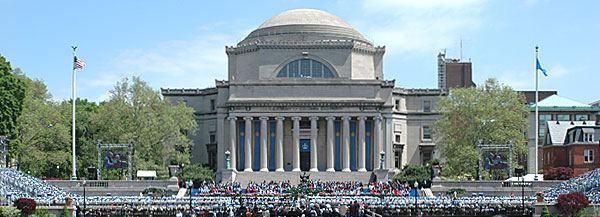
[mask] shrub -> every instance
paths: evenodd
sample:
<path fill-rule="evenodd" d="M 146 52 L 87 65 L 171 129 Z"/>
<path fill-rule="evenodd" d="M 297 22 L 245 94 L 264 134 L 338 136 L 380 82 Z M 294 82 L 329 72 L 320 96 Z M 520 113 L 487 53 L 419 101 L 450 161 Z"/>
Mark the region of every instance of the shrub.
<path fill-rule="evenodd" d="M 50 212 L 46 209 L 36 209 L 34 213 L 29 217 L 56 217 L 56 215 L 49 213 Z"/>
<path fill-rule="evenodd" d="M 588 198 L 582 193 L 580 192 L 571 192 L 573 193 L 565 194 L 561 194 L 557 199 L 557 205 L 556 205 L 559 211 L 566 216 L 576 216 L 582 209 L 586 208 L 589 204 Z"/>
<path fill-rule="evenodd" d="M 182 173 L 180 175 L 180 181 L 184 183 L 187 181 L 192 180 L 194 183 L 194 187 L 197 188 L 200 184 L 203 181 L 212 182 L 215 178 L 215 174 L 213 170 L 207 167 L 205 167 L 200 164 L 192 164 L 190 165 L 186 165 L 183 169 Z M 185 187 L 185 184 L 181 185 Z"/>
<path fill-rule="evenodd" d="M 430 168 L 429 168 L 422 166 L 409 164 L 405 166 L 401 173 L 400 173 L 393 177 L 393 182 L 399 181 L 403 183 L 408 183 L 412 188 L 413 186 L 415 181 L 417 181 L 421 187 L 429 187 L 424 185 L 425 182 L 428 185 L 430 185 L 431 177 L 430 172 Z"/>
<path fill-rule="evenodd" d="M 35 200 L 27 198 L 19 198 L 14 202 L 14 206 L 18 209 L 20 210 L 22 215 L 28 216 L 34 212 L 36 208 L 37 202 L 36 204 Z"/>
<path fill-rule="evenodd" d="M 71 216 L 67 207 L 68 206 L 64 206 L 63 209 L 62 213 L 61 213 L 60 217 L 71 217 Z"/>
<path fill-rule="evenodd" d="M 566 167 L 555 167 L 557 168 L 552 168 L 544 171 L 543 175 L 545 180 L 567 180 L 573 178 L 573 169 Z"/>
<path fill-rule="evenodd" d="M 20 209 L 19 211 L 16 207 L 12 207 L 8 206 L 9 207 L 0 207 L 3 209 L 0 209 L 0 216 L 5 217 L 16 217 L 20 216 Z"/>
<path fill-rule="evenodd" d="M 540 215 L 540 217 L 551 217 L 551 215 L 550 215 L 548 207 L 545 205 L 544 204 L 542 211 Z"/>
<path fill-rule="evenodd" d="M 142 194 L 146 195 L 151 192 L 152 194 L 153 192 L 153 196 L 158 196 L 164 194 L 164 190 L 162 189 L 155 188 L 151 187 L 151 188 L 144 189 L 142 192 Z"/>

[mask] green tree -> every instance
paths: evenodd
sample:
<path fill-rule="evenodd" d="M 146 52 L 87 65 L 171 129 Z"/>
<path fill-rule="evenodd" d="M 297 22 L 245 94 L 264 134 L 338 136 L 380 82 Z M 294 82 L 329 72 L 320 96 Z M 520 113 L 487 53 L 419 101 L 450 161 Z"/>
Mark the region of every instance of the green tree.
<path fill-rule="evenodd" d="M 441 112 L 442 116 L 434 125 L 433 129 L 443 156 L 446 160 L 443 171 L 443 175 L 453 179 L 469 176 L 477 178 L 478 158 L 478 151 L 477 147 L 479 139 L 485 144 L 506 144 L 511 140 L 514 146 L 513 156 L 526 153 L 524 133 L 526 129 L 528 111 L 525 105 L 525 99 L 523 95 L 500 83 L 494 79 L 488 79 L 484 84 L 478 87 L 451 89 L 448 97 L 441 97 L 436 110 Z M 511 163 L 516 164 L 516 156 Z"/>
<path fill-rule="evenodd" d="M 195 186 L 198 186 L 202 181 L 206 181 L 209 182 L 214 181 L 215 177 L 215 174 L 213 170 L 207 167 L 205 167 L 200 164 L 194 164 L 190 165 L 186 165 L 183 169 L 182 175 L 181 173 L 179 179 L 184 182 L 192 180 L 193 181 Z"/>
<path fill-rule="evenodd" d="M 182 103 L 174 105 L 162 97 L 159 91 L 152 90 L 148 84 L 137 77 L 130 79 L 124 79 L 116 85 L 114 89 L 110 91 L 110 100 L 101 106 L 97 114 L 90 117 L 90 121 L 97 131 L 104 143 L 126 143 L 133 138 L 135 152 L 133 160 L 133 170 L 141 169 L 148 170 L 157 170 L 159 177 L 168 174 L 167 166 L 170 162 L 189 163 L 189 152 L 192 141 L 187 137 L 196 131 L 196 123 L 193 117 L 193 109 Z"/>
<path fill-rule="evenodd" d="M 52 101 L 52 96 L 48 92 L 45 84 L 42 81 L 30 79 L 17 68 L 15 75 L 22 82 L 28 86 L 23 103 L 23 112 L 18 119 L 18 129 L 22 144 L 19 148 L 19 165 L 21 170 L 30 172 L 34 176 L 43 177 L 68 178 L 70 161 L 70 147 L 71 142 L 69 118 L 71 112 L 67 110 L 62 110 L 56 102 Z"/>
<path fill-rule="evenodd" d="M 0 54 L 0 135 L 7 136 L 11 142 L 11 146 L 8 154 L 8 158 L 14 157 L 20 144 L 17 126 L 17 119 L 21 114 L 23 105 L 23 101 L 25 97 L 26 85 L 17 78 L 13 73 L 10 63 Z"/>
<path fill-rule="evenodd" d="M 71 216 L 67 207 L 68 206 L 64 206 L 62 211 L 60 217 L 71 217 Z"/>

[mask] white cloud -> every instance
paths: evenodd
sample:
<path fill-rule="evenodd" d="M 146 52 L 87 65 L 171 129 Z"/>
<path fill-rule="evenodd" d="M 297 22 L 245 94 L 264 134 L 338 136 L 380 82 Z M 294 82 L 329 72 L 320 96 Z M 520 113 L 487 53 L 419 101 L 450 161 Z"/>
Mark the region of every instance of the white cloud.
<path fill-rule="evenodd" d="M 139 76 L 155 89 L 163 88 L 201 88 L 214 86 L 214 79 L 225 79 L 227 75 L 227 57 L 225 53 L 225 46 L 236 41 L 233 36 L 222 34 L 207 34 L 188 40 L 174 40 L 159 43 L 150 48 L 132 48 L 119 50 L 113 58 L 109 60 L 105 67 L 97 72 L 89 73 L 89 76 L 80 79 L 80 83 L 83 89 L 103 89 L 93 93 L 102 95 L 88 97 L 100 101 L 109 99 L 108 92 L 117 82 L 126 77 Z"/>
<path fill-rule="evenodd" d="M 461 37 L 467 36 L 479 27 L 483 21 L 482 10 L 483 10 L 485 1 L 471 0 L 454 1 L 434 0 L 422 0 L 418 1 L 402 0 L 376 0 L 372 1 L 364 1 L 362 6 L 366 16 L 379 21 L 376 25 L 372 25 L 366 24 L 359 29 L 371 37 L 377 39 L 377 44 L 382 44 L 390 47 L 389 51 L 396 52 L 427 52 L 425 53 L 435 52 L 445 48 L 456 47 Z"/>

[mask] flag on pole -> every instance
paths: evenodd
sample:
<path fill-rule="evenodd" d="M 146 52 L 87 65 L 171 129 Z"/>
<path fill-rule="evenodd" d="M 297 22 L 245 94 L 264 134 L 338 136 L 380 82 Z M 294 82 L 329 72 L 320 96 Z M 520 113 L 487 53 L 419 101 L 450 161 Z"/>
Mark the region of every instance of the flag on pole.
<path fill-rule="evenodd" d="M 536 58 L 536 69 L 541 70 L 545 76 L 548 76 L 546 72 L 548 71 L 544 69 L 543 69 L 538 58 Z"/>
<path fill-rule="evenodd" d="M 72 69 L 77 70 L 81 70 L 83 67 L 84 66 L 86 65 L 83 61 L 75 56 L 74 59 L 74 68 Z"/>

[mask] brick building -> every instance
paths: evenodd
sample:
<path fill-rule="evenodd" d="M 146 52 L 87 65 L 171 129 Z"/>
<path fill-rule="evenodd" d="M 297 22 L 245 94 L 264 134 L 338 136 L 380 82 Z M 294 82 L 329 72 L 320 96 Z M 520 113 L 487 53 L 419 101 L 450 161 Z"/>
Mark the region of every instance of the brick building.
<path fill-rule="evenodd" d="M 556 167 L 568 167 L 573 169 L 575 177 L 577 176 L 600 167 L 600 162 L 596 155 L 600 150 L 600 145 L 599 141 L 600 133 L 600 127 L 591 121 L 548 121 L 546 125 L 547 134 L 545 134 L 544 141 L 542 156 L 543 168 L 545 170 Z"/>

